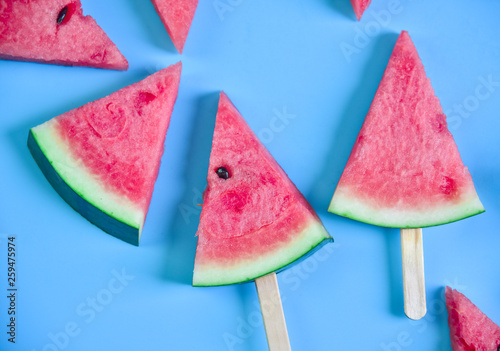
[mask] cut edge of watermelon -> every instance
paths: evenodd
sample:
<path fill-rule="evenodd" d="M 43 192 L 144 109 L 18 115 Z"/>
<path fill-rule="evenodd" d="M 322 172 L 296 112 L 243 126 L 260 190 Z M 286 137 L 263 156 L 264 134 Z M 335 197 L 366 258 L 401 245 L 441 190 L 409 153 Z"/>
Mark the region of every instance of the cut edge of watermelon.
<path fill-rule="evenodd" d="M 64 66 L 73 67 L 83 67 L 101 69 L 106 69 L 120 71 L 127 71 L 129 67 L 129 63 L 122 53 L 118 51 L 121 57 L 120 62 L 110 63 L 105 63 L 98 65 L 91 65 L 85 62 L 81 61 L 74 61 L 59 59 L 47 59 L 26 57 L 4 54 L 0 54 L 0 60 L 5 60 L 9 61 L 22 62 L 42 64 L 47 64 Z"/>
<path fill-rule="evenodd" d="M 72 157 L 64 144 L 54 132 L 57 122 L 52 120 L 30 130 L 28 140 L 28 147 L 34 158 L 44 174 L 54 188 L 67 203 L 91 222 L 114 236 L 137 246 L 139 242 L 145 218 L 145 214 L 143 210 L 126 198 L 114 194 L 112 195 L 107 191 L 86 171 L 83 165 Z M 70 171 L 76 168 L 79 172 Z"/>
<path fill-rule="evenodd" d="M 257 259 L 253 258 L 246 260 L 242 260 L 237 267 L 227 267 L 223 265 L 210 267 L 203 270 L 195 270 L 193 277 L 193 286 L 202 287 L 229 285 L 249 282 L 272 272 L 280 272 L 292 266 L 309 257 L 327 243 L 333 242 L 333 238 L 328 233 L 319 219 L 314 218 L 308 226 L 297 235 L 297 238 L 287 246 L 280 248 L 279 252 L 273 251 Z"/>
<path fill-rule="evenodd" d="M 44 27 L 43 41 L 39 42 L 42 46 L 50 45 L 54 47 L 50 54 L 46 52 L 41 52 L 32 47 L 25 48 L 26 43 L 23 38 L 30 37 L 33 33 L 26 33 L 22 30 L 27 25 L 15 22 L 16 17 L 25 5 L 28 9 L 24 16 L 30 15 L 36 17 L 36 13 L 30 13 L 34 8 L 26 1 L 19 2 L 19 6 L 15 11 L 14 19 L 8 19 L 12 14 L 7 14 L 7 22 L 15 23 L 14 29 L 7 23 L 5 28 L 16 33 L 14 37 L 4 38 L 0 50 L 0 60 L 4 60 L 78 67 L 85 67 L 125 71 L 129 69 L 129 62 L 104 30 L 91 15 L 84 15 L 81 0 L 68 1 L 66 8 L 68 12 L 63 19 L 64 24 L 70 20 L 78 22 L 69 26 L 70 30 L 61 35 L 61 27 L 55 28 L 54 36 L 52 30 Z M 84 30 L 91 38 L 87 51 L 94 49 L 104 50 L 96 58 L 91 56 L 91 52 L 87 55 L 82 55 L 80 43 L 86 40 L 73 40 L 80 34 L 78 30 Z M 71 40 L 71 51 L 77 55 L 69 57 L 63 50 L 68 48 L 64 40 Z M 43 9 L 38 8 L 37 10 L 42 10 L 44 15 L 49 16 L 52 10 L 45 5 Z M 98 59 L 102 55 L 102 63 Z M 12 8 L 7 12 L 13 12 Z"/>
<path fill-rule="evenodd" d="M 500 349 L 500 327 L 466 296 L 457 290 L 446 285 L 445 292 L 446 307 L 448 314 L 448 323 L 451 348 L 454 350 L 490 350 L 494 351 Z"/>
<path fill-rule="evenodd" d="M 364 4 L 363 5 L 362 1 L 351 0 L 351 3 L 357 19 L 357 21 L 360 21 L 364 13 L 367 9 L 369 6 L 371 2 L 371 0 L 369 0 Z"/>
<path fill-rule="evenodd" d="M 152 3 L 164 26 L 174 46 L 179 53 L 182 54 L 191 26 L 193 20 L 195 15 L 198 4 L 198 1 L 196 0 L 196 5 L 193 12 L 189 14 L 187 19 L 189 23 L 188 27 L 187 32 L 180 31 L 176 29 L 175 23 L 170 22 L 174 22 L 165 12 L 166 10 L 164 5 L 160 4 L 160 1 L 156 0 L 152 0 Z"/>
<path fill-rule="evenodd" d="M 392 208 L 381 208 L 378 210 L 364 202 L 359 200 L 354 196 L 344 189 L 337 188 L 333 196 L 329 206 L 328 211 L 332 213 L 366 223 L 385 227 L 400 228 L 420 228 L 434 226 L 453 222 L 485 212 L 485 210 L 474 188 L 470 189 L 467 193 L 462 194 L 463 200 L 459 202 L 450 205 L 444 204 L 438 204 L 434 207 L 418 210 L 404 210 Z"/>

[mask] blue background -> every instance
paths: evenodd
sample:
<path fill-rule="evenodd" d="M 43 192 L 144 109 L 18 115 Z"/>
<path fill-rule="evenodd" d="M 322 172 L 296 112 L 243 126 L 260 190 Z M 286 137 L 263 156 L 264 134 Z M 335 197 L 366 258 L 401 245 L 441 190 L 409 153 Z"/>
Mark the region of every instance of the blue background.
<path fill-rule="evenodd" d="M 450 350 L 443 287 L 448 284 L 461 290 L 491 318 L 500 324 L 500 237 L 498 233 L 500 213 L 500 69 L 499 0 L 388 1 L 375 0 L 358 24 L 348 0 L 200 1 L 183 54 L 178 55 L 149 0 L 83 0 L 84 13 L 94 17 L 131 63 L 127 72 L 0 61 L 0 234 L 0 320 L 0 350 L 74 350 L 266 350 L 267 345 L 254 284 L 209 288 L 191 287 L 201 193 L 204 189 L 219 90 L 225 91 L 270 151 L 315 208 L 336 241 L 306 261 L 278 275 L 292 348 L 296 350 Z M 363 224 L 328 213 L 326 209 L 399 34 L 404 29 L 410 33 L 445 112 L 464 162 L 468 166 L 487 212 L 465 220 L 424 230 L 424 243 L 428 315 L 415 323 L 404 317 L 399 231 Z M 101 231 L 71 209 L 50 186 L 29 154 L 26 144 L 28 129 L 53 117 L 111 93 L 181 59 L 183 63 L 183 73 L 159 175 L 139 248 L 129 245 Z M 17 236 L 18 300 L 16 345 L 7 344 L 6 235 Z M 226 12 L 216 12 L 215 3 L 226 4 Z M 279 114 L 288 116 L 287 123 L 276 123 Z M 124 273 L 128 277 L 121 283 L 113 277 Z M 488 87 L 480 81 L 491 79 L 496 83 Z"/>

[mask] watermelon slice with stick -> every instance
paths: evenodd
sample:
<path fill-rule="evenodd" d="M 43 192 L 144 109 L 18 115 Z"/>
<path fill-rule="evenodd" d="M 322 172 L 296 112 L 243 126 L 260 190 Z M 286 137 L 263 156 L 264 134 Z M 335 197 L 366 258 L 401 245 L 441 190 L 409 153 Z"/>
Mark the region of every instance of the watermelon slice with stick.
<path fill-rule="evenodd" d="M 153 74 L 139 82 L 124 88 L 106 97 L 65 113 L 31 129 L 28 138 L 28 147 L 43 173 L 62 198 L 84 217 L 105 231 L 129 243 L 138 245 L 157 176 L 164 147 L 165 138 L 174 104 L 176 100 L 181 72 L 181 62 Z"/>
<path fill-rule="evenodd" d="M 446 287 L 445 293 L 446 299 L 446 305 L 448 313 L 448 323 L 450 331 L 450 336 L 451 346 L 453 351 L 496 351 L 500 350 L 500 327 L 489 318 L 465 296 L 456 290 Z"/>
<path fill-rule="evenodd" d="M 453 137 L 447 128 L 446 117 L 427 77 L 422 63 L 408 33 L 403 30 L 397 41 L 383 77 L 337 186 L 329 207 L 330 212 L 368 223 L 388 227 L 401 228 L 405 301 L 405 312 L 410 318 L 417 319 L 425 315 L 425 292 L 423 272 L 422 228 L 456 221 L 485 211 L 475 190 L 470 173 L 463 163 Z"/>
<path fill-rule="evenodd" d="M 182 54 L 183 50 L 191 25 L 194 16 L 198 5 L 198 0 L 151 0 L 164 25 L 172 41 L 178 52 Z"/>
<path fill-rule="evenodd" d="M 366 9 L 368 8 L 371 2 L 371 0 L 351 0 L 351 3 L 353 7 L 354 11 L 358 21 L 362 19 L 361 18 Z"/>
<path fill-rule="evenodd" d="M 83 66 L 121 70 L 127 70 L 128 62 L 115 45 L 92 17 L 83 15 L 80 0 L 39 0 L 35 1 L 3 0 L 0 3 L 0 59 L 26 61 L 73 66 Z"/>
<path fill-rule="evenodd" d="M 274 326 L 280 331 L 281 341 L 276 341 L 268 331 L 269 346 L 288 341 L 275 273 L 298 261 L 332 240 L 314 210 L 252 131 L 226 95 L 222 92 L 220 97 L 214 132 L 207 179 L 207 187 L 204 193 L 202 210 L 197 234 L 198 238 L 193 279 L 193 286 L 212 286 L 238 283 L 255 280 L 259 295 L 266 331 Z"/>

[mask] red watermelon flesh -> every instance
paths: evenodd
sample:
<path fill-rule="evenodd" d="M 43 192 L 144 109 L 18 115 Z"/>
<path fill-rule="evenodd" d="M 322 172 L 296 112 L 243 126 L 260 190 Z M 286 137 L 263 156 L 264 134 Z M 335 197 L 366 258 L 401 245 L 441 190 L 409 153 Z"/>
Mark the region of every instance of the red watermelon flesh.
<path fill-rule="evenodd" d="M 365 11 L 369 6 L 371 2 L 371 0 L 351 0 L 351 3 L 352 5 L 358 21 L 360 20 L 362 16 Z"/>
<path fill-rule="evenodd" d="M 196 9 L 198 4 L 198 0 L 151 0 L 164 25 L 176 49 L 182 54 L 183 48 L 187 38 Z"/>
<path fill-rule="evenodd" d="M 376 94 L 336 189 L 329 208 L 330 212 L 369 223 L 383 226 L 401 228 L 423 227 L 446 223 L 484 212 L 484 208 L 478 198 L 468 169 L 464 166 L 452 135 L 447 128 L 446 117 L 436 96 L 416 50 L 407 32 L 403 31 L 398 39 Z"/>
<path fill-rule="evenodd" d="M 198 242 L 196 254 L 193 285 L 201 286 L 230 284 L 252 280 L 258 277 L 280 269 L 308 253 L 312 249 L 331 240 L 314 210 L 251 130 L 227 96 L 221 92 L 213 139 L 207 182 L 198 232 Z M 217 172 L 221 168 L 227 169 L 227 179 L 219 176 Z"/>
<path fill-rule="evenodd" d="M 92 17 L 83 15 L 80 0 L 2 0 L 0 4 L 0 59 L 26 61 L 75 66 L 84 66 L 109 69 L 124 70 L 128 69 L 128 62 L 118 49 Z"/>
<path fill-rule="evenodd" d="M 177 95 L 182 66 L 180 62 L 150 76 L 143 80 L 122 89 L 106 97 L 65 113 L 31 130 L 30 135 L 31 139 L 30 150 L 51 183 L 66 201 L 91 221 L 110 233 L 131 243 L 138 244 L 159 168 L 170 118 Z M 130 234 L 126 238 L 116 227 L 124 228 L 122 223 L 128 226 L 125 230 Z M 110 221 L 116 221 L 117 226 L 109 225 Z M 51 164 L 48 168 L 46 160 Z"/>
<path fill-rule="evenodd" d="M 489 318 L 465 296 L 456 290 L 446 287 L 445 296 L 446 294 L 446 304 L 448 312 L 448 322 L 450 333 L 451 346 L 453 351 L 496 351 L 500 349 L 500 327 Z"/>

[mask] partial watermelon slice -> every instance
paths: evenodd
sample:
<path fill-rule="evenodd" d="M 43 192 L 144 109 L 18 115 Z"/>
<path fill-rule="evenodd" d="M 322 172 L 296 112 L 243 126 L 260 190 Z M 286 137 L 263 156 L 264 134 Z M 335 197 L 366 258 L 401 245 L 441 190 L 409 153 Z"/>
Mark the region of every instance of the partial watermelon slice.
<path fill-rule="evenodd" d="M 328 211 L 367 223 L 388 227 L 403 228 L 419 228 L 452 222 L 483 212 L 484 208 L 477 195 L 470 173 L 463 163 L 453 137 L 447 128 L 446 117 L 436 96 L 415 48 L 407 32 L 403 30 L 396 44 L 383 77 L 331 201 Z"/>
<path fill-rule="evenodd" d="M 197 234 L 198 238 L 194 270 L 193 285 L 198 286 L 223 285 L 250 281 L 267 274 L 279 270 L 332 240 L 314 210 L 248 126 L 236 108 L 222 91 L 220 98 L 214 133 L 207 180 L 208 184 L 204 193 L 202 210 Z"/>
<path fill-rule="evenodd" d="M 138 245 L 157 176 L 164 147 L 165 138 L 174 104 L 176 100 L 181 72 L 180 62 L 150 76 L 139 82 L 124 88 L 106 97 L 65 113 L 29 131 L 28 146 L 34 158 L 44 174 L 61 197 L 83 216 L 105 231 L 127 242 Z"/>
<path fill-rule="evenodd" d="M 371 2 L 371 0 L 351 0 L 351 3 L 352 5 L 358 21 L 360 20 L 362 16 L 365 11 L 369 6 Z"/>
<path fill-rule="evenodd" d="M 0 59 L 26 61 L 74 66 L 84 66 L 109 69 L 124 70 L 128 69 L 128 62 L 118 49 L 92 17 L 83 15 L 80 0 L 48 0 L 26 1 L 5 0 L 0 2 Z"/>
<path fill-rule="evenodd" d="M 183 50 L 198 3 L 198 0 L 151 0 L 165 27 L 176 49 L 182 54 Z"/>
<path fill-rule="evenodd" d="M 453 351 L 495 351 L 500 350 L 500 327 L 489 318 L 465 296 L 456 290 L 446 287 L 445 296 L 446 294 L 446 304 L 448 312 L 448 321 L 450 332 L 451 347 Z"/>

